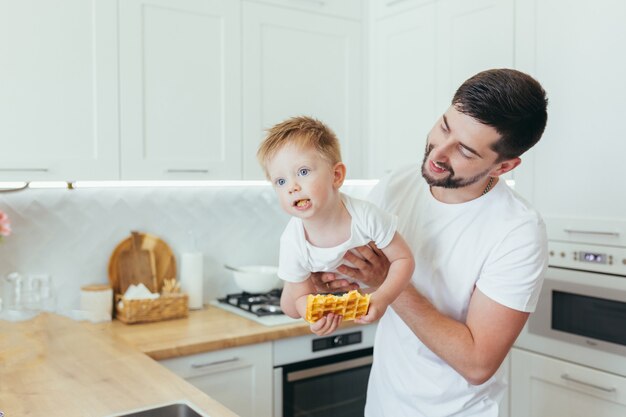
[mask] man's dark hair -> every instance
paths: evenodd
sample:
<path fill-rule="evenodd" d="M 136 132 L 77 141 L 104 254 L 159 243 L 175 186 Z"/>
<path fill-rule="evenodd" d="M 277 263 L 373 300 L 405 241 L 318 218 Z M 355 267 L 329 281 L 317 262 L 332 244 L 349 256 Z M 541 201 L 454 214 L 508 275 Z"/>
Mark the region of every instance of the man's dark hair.
<path fill-rule="evenodd" d="M 545 91 L 539 83 L 532 77 L 519 71 L 510 69 L 492 69 L 479 73 L 465 81 L 458 89 L 453 98 L 452 103 L 458 111 L 475 119 L 484 124 L 494 128 L 502 136 L 491 148 L 499 154 L 498 162 L 518 157 L 537 143 L 543 134 L 547 120 L 547 100 Z"/>

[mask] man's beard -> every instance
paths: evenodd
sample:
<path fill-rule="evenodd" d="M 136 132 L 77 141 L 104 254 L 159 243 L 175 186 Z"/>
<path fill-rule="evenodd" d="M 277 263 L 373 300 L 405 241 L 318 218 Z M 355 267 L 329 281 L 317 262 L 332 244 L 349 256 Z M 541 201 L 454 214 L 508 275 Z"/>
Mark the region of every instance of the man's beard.
<path fill-rule="evenodd" d="M 422 176 L 431 187 L 440 187 L 452 189 L 461 188 L 475 183 L 486 177 L 490 169 L 488 169 L 475 176 L 468 178 L 455 178 L 454 170 L 448 164 L 438 163 L 437 165 L 447 170 L 449 173 L 447 177 L 440 179 L 436 179 L 428 175 L 426 166 L 428 158 L 434 146 L 427 143 L 421 169 Z"/>

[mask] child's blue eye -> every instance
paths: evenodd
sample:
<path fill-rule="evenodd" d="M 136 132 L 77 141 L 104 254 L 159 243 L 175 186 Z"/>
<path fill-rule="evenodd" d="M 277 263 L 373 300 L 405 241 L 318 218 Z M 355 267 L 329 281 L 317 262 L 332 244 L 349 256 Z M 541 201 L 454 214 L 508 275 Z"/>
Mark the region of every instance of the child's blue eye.
<path fill-rule="evenodd" d="M 280 178 L 276 180 L 275 183 L 277 186 L 281 186 L 285 185 L 286 181 L 285 179 L 281 178 Z"/>
<path fill-rule="evenodd" d="M 306 176 L 310 173 L 310 169 L 306 168 L 301 168 L 298 173 L 301 176 Z"/>

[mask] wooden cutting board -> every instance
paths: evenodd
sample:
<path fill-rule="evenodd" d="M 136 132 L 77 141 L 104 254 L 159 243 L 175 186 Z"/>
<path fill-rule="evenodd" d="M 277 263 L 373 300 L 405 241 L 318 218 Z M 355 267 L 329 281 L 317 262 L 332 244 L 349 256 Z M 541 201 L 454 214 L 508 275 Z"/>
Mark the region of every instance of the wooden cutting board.
<path fill-rule="evenodd" d="M 137 284 L 141 282 L 153 292 L 160 292 L 164 280 L 176 278 L 176 262 L 173 252 L 165 242 L 156 236 L 145 233 L 137 232 L 119 243 L 110 257 L 108 268 L 109 281 L 115 294 L 123 294 L 130 284 Z"/>
<path fill-rule="evenodd" d="M 126 289 L 131 285 L 143 284 L 152 292 L 158 292 L 155 271 L 156 270 L 154 252 L 141 248 L 143 237 L 139 232 L 133 231 L 131 234 L 131 244 L 130 248 L 121 251 L 117 265 L 120 290 L 121 293 L 125 293 Z"/>

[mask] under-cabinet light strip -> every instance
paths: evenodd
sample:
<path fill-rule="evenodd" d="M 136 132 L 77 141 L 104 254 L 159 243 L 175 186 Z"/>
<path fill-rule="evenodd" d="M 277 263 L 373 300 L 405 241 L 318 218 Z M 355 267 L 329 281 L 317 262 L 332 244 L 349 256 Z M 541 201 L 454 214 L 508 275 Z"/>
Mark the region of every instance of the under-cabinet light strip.
<path fill-rule="evenodd" d="M 268 181 L 260 180 L 215 180 L 211 181 L 191 180 L 187 181 L 175 180 L 168 181 L 148 180 L 143 180 L 139 181 L 78 181 L 74 182 L 52 181 L 34 181 L 29 183 L 23 182 L 0 182 L 0 190 L 20 189 L 26 187 L 34 189 L 39 189 L 60 188 L 64 189 L 81 188 L 109 188 L 148 187 L 251 187 L 262 187 L 271 185 Z M 378 183 L 379 179 L 353 179 L 355 180 L 345 180 L 344 185 L 351 186 L 373 186 Z M 514 189 L 515 187 L 515 179 L 507 179 L 505 184 Z"/>

